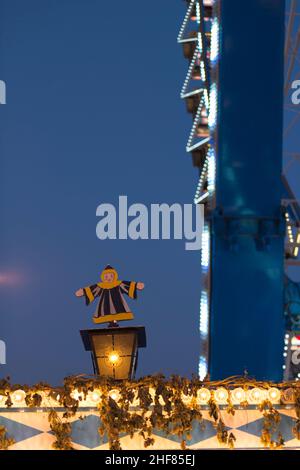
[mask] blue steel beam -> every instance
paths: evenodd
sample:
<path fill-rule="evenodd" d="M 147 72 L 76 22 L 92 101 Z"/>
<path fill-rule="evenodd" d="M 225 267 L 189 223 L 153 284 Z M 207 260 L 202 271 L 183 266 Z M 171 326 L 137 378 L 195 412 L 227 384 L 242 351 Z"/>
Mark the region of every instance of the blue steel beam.
<path fill-rule="evenodd" d="M 282 161 L 282 137 L 284 46 L 284 17 L 285 5 L 283 0 L 251 0 L 245 3 L 238 0 L 220 0 L 219 4 L 220 34 L 220 56 L 217 81 L 218 95 L 217 132 L 215 137 L 216 153 L 216 183 L 215 208 L 209 215 L 211 227 L 211 289 L 210 338 L 209 369 L 212 380 L 236 374 L 242 374 L 245 369 L 258 379 L 282 380 L 282 357 L 284 329 L 283 311 L 284 259 L 284 247 L 285 225 L 281 207 L 282 185 L 281 179 Z"/>

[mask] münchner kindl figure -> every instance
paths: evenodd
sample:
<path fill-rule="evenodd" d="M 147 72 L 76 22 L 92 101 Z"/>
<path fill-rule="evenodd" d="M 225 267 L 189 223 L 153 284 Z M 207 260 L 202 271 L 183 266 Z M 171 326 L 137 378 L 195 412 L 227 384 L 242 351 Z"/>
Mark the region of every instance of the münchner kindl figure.
<path fill-rule="evenodd" d="M 118 274 L 116 270 L 109 265 L 108 264 L 101 274 L 101 282 L 80 289 L 75 292 L 76 297 L 85 297 L 86 305 L 88 305 L 95 300 L 95 298 L 99 297 L 99 301 L 97 309 L 92 320 L 96 323 L 109 323 L 109 327 L 118 326 L 117 321 L 130 320 L 134 318 L 133 314 L 130 309 L 124 297 L 124 293 L 134 300 L 137 296 L 137 290 L 143 290 L 145 285 L 141 282 L 127 281 L 118 280 Z"/>

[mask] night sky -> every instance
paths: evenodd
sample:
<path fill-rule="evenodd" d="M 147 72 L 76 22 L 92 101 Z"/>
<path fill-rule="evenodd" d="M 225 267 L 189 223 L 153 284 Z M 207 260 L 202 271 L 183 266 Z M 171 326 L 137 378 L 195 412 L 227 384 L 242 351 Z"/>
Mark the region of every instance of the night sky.
<path fill-rule="evenodd" d="M 99 241 L 96 237 L 96 207 L 104 201 L 118 205 L 118 195 L 128 195 L 128 203 L 192 203 L 198 175 L 184 149 L 192 121 L 178 95 L 188 66 L 175 39 L 185 11 L 184 2 L 171 0 L 143 4 L 139 0 L 107 2 L 95 0 L 0 0 L 0 78 L 7 83 L 7 105 L 0 108 L 0 148 L 1 154 L 0 183 L 1 246 L 0 299 L 0 336 L 7 344 L 7 366 L 0 366 L 0 376 L 9 375 L 14 383 L 31 383 L 42 380 L 58 385 L 66 375 L 92 372 L 90 357 L 84 350 L 79 333 L 80 329 L 92 327 L 93 306 L 85 307 L 84 300 L 74 297 L 74 290 L 97 281 L 102 268 L 109 262 L 117 269 L 121 279 L 143 281 L 146 287 L 137 300 L 129 302 L 135 314 L 133 325 L 145 325 L 149 347 L 140 353 L 138 376 L 158 372 L 189 374 L 197 372 L 200 281 L 200 251 L 185 251 L 184 240 Z"/>
<path fill-rule="evenodd" d="M 184 147 L 192 124 L 179 95 L 188 65 L 175 39 L 185 11 L 184 1 L 164 0 L 160 2 L 79 0 L 0 0 L 0 78 L 7 83 L 7 105 L 0 107 L 0 338 L 7 344 L 7 366 L 0 366 L 0 376 L 9 375 L 14 383 L 32 383 L 43 380 L 55 385 L 69 374 L 92 373 L 90 356 L 84 350 L 78 330 L 92 327 L 93 306 L 86 307 L 83 300 L 73 296 L 76 289 L 98 281 L 101 270 L 108 262 L 117 269 L 121 279 L 143 281 L 146 287 L 136 301 L 129 301 L 135 315 L 134 325 L 145 325 L 149 347 L 140 352 L 138 375 L 157 373 L 189 375 L 198 371 L 198 327 L 200 286 L 200 252 L 185 251 L 184 240 L 99 241 L 96 236 L 96 207 L 103 202 L 118 204 L 118 195 L 128 195 L 128 203 L 192 203 L 198 178 Z M 296 139 L 291 139 L 288 149 L 294 151 Z"/>

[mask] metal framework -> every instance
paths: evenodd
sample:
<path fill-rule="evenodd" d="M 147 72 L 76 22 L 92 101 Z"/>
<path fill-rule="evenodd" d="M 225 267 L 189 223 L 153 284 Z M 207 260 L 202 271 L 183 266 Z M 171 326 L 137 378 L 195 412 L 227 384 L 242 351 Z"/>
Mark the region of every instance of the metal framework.
<path fill-rule="evenodd" d="M 292 268 L 300 266 L 300 210 L 299 199 L 300 195 L 295 177 L 300 170 L 300 155 L 297 150 L 296 144 L 299 138 L 300 103 L 293 102 L 292 96 L 296 86 L 300 86 L 299 80 L 300 76 L 300 0 L 288 0 L 286 7 L 286 31 L 284 55 L 285 67 L 284 94 L 284 130 L 283 171 L 284 196 L 282 203 L 285 212 L 286 226 L 285 260 L 286 268 L 285 306 L 284 311 L 286 322 L 286 329 L 284 349 L 283 353 L 284 359 L 284 380 L 300 379 L 300 284 L 290 280 L 289 275 Z"/>
<path fill-rule="evenodd" d="M 217 126 L 220 35 L 220 0 L 186 0 L 187 10 L 178 38 L 178 43 L 182 44 L 185 58 L 190 62 L 181 93 L 181 98 L 185 99 L 188 112 L 192 114 L 193 123 L 185 150 L 192 155 L 193 163 L 199 170 L 199 179 L 194 200 L 195 204 L 205 204 L 205 222 L 202 240 L 201 262 L 202 276 L 202 287 L 200 305 L 200 318 L 199 322 L 200 338 L 199 376 L 202 380 L 208 373 L 209 339 L 211 304 L 212 249 L 212 232 L 216 227 L 216 220 L 212 229 L 213 212 L 216 207 L 216 156 L 218 152 Z M 286 144 L 300 116 L 300 108 L 292 104 L 290 98 L 290 82 L 300 77 L 300 71 L 295 70 L 300 61 L 298 54 L 300 43 L 299 13 L 296 8 L 299 0 L 288 0 L 286 19 L 285 64 L 286 69 L 284 86 L 285 96 L 285 112 L 283 190 L 282 209 L 286 225 L 285 256 L 286 270 L 291 266 L 300 265 L 300 208 L 293 192 L 289 174 L 293 165 L 300 160 L 300 154 L 289 148 Z M 248 229 L 249 223 L 254 229 L 254 237 L 258 251 L 267 250 L 272 238 L 279 240 L 275 244 L 274 255 L 279 267 L 280 249 L 280 242 L 282 230 L 280 216 L 262 217 L 257 210 L 257 215 L 247 218 L 227 219 L 223 217 L 226 227 L 233 228 L 232 232 L 237 231 L 238 236 L 231 235 L 227 237 L 231 249 L 235 249 L 236 239 L 244 235 L 249 236 Z M 288 357 L 287 349 L 294 340 L 286 335 L 283 356 Z M 263 255 L 260 262 L 265 263 L 269 257 Z M 287 369 L 285 363 L 282 368 Z"/>
<path fill-rule="evenodd" d="M 211 80 L 218 55 L 218 22 L 213 16 L 213 6 L 214 0 L 187 0 L 187 10 L 178 37 L 178 43 L 182 44 L 185 58 L 189 60 L 189 64 L 186 77 L 180 95 L 186 102 L 187 111 L 192 114 L 193 122 L 185 150 L 192 155 L 193 163 L 199 170 L 199 179 L 194 199 L 194 204 L 205 203 L 211 207 L 213 203 L 215 187 L 215 155 L 213 140 L 216 115 L 216 85 Z M 199 375 L 202 380 L 208 372 L 209 336 L 210 286 L 210 272 L 211 268 L 210 257 L 210 224 L 206 219 L 202 236 L 201 262 L 202 276 L 202 286 L 200 304 L 199 324 L 200 340 Z"/>
<path fill-rule="evenodd" d="M 296 265 L 300 266 L 299 254 L 300 242 L 300 213 L 299 202 L 296 200 L 298 195 L 294 195 L 294 188 L 292 188 L 292 180 L 291 175 L 297 164 L 299 170 L 300 154 L 295 150 L 295 142 L 299 131 L 296 125 L 300 117 L 300 104 L 293 104 L 291 95 L 293 90 L 292 85 L 294 81 L 300 79 L 300 59 L 299 55 L 300 47 L 300 2 L 296 0 L 290 0 L 287 2 L 286 15 L 286 32 L 284 53 L 285 67 L 284 94 L 285 99 L 284 104 L 284 133 L 283 172 L 284 194 L 283 203 L 287 224 L 286 251 L 286 267 Z"/>

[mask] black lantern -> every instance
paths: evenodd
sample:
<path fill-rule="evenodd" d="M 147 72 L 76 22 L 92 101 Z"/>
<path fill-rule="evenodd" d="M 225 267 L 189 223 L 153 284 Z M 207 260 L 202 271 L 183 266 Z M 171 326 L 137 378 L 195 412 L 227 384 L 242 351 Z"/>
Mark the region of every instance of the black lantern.
<path fill-rule="evenodd" d="M 137 367 L 138 355 L 138 348 L 146 347 L 146 336 L 144 327 L 111 327 L 113 328 L 81 330 L 80 332 L 84 345 L 86 351 L 91 351 L 94 373 L 103 377 L 109 377 L 116 380 L 129 379 L 133 379 Z"/>

